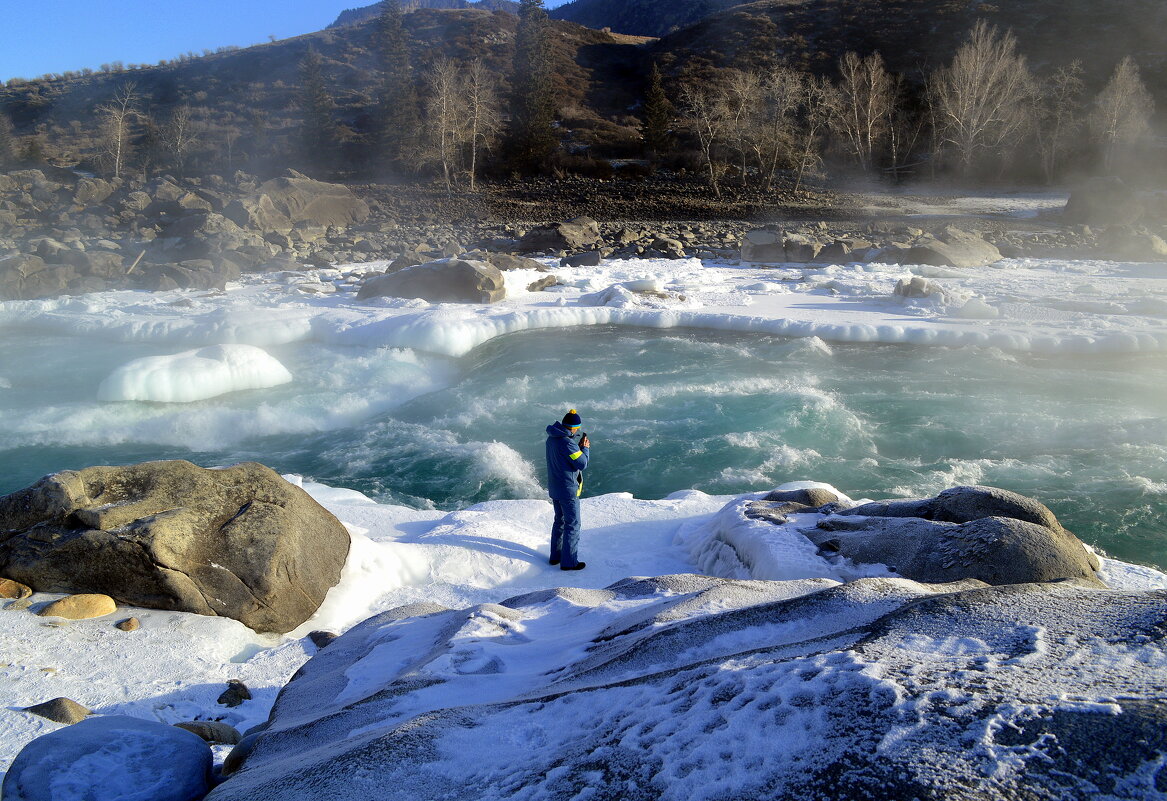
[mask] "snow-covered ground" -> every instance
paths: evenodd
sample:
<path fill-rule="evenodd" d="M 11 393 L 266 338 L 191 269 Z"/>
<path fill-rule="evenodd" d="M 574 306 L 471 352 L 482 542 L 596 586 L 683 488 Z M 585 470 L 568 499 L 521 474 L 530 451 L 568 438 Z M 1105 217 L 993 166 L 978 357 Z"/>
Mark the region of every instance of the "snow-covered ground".
<path fill-rule="evenodd" d="M 860 570 L 828 564 L 809 551 L 795 530 L 735 515 L 735 498 L 684 490 L 665 500 L 645 501 L 620 494 L 583 499 L 585 571 L 563 572 L 546 564 L 546 540 L 552 514 L 546 501 L 494 501 L 449 514 L 376 504 L 355 492 L 309 483 L 289 475 L 345 523 L 353 536 L 353 548 L 341 580 L 314 617 L 285 637 L 259 636 L 234 620 L 129 608 L 105 618 L 72 622 L 33 614 L 56 594 L 36 594 L 31 610 L 6 610 L 0 617 L 0 695 L 4 700 L 0 765 L 6 767 L 26 743 L 61 726 L 21 710 L 63 695 L 102 715 L 118 714 L 170 723 L 193 720 L 221 720 L 243 731 L 264 721 L 279 690 L 317 649 L 306 636 L 311 630 L 345 631 L 375 614 L 399 607 L 465 609 L 559 586 L 567 592 L 604 589 L 630 576 L 656 576 L 699 572 L 703 540 L 715 535 L 753 553 L 760 576 L 743 575 L 738 565 L 704 567 L 727 578 L 787 579 L 783 583 L 745 593 L 745 598 L 687 610 L 685 617 L 725 612 L 738 603 L 756 603 L 816 593 L 863 575 L 888 575 L 879 565 Z M 455 675 L 489 673 L 487 662 L 504 658 L 510 672 L 487 685 L 467 679 L 443 692 L 441 705 L 477 704 L 534 690 L 544 670 L 584 656 L 589 644 L 641 607 L 654 610 L 665 598 L 653 594 L 640 599 L 584 605 L 588 613 L 557 633 L 556 609 L 542 609 L 545 622 L 529 621 L 513 646 L 496 638 L 489 620 L 461 633 L 448 658 Z M 817 616 L 800 637 L 864 625 L 916 596 L 933 592 L 899 579 L 899 589 L 857 590 L 831 602 L 831 620 Z M 389 650 L 362 660 L 346 671 L 349 689 L 336 703 L 358 699 L 382 686 L 414 652 L 407 643 L 395 642 Z M 1167 574 L 1105 559 L 1103 576 L 1118 590 L 1167 589 Z M 244 681 L 254 698 L 232 709 L 215 702 L 231 678 Z M 124 633 L 112 624 L 133 614 L 141 620 L 141 629 Z M 941 639 L 929 646 L 921 640 L 915 646 L 940 656 L 954 644 Z M 769 634 L 749 628 L 733 635 L 745 643 Z M 419 641 L 417 654 L 430 651 L 430 643 Z M 423 625 L 417 637 L 437 636 Z M 217 746 L 217 758 L 224 758 L 229 747 Z"/>

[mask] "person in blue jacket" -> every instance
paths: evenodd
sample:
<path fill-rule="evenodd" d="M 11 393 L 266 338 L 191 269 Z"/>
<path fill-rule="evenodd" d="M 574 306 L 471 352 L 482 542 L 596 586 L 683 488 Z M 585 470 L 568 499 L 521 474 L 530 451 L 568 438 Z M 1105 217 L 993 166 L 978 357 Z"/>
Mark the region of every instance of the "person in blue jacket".
<path fill-rule="evenodd" d="M 560 565 L 560 570 L 583 570 L 587 563 L 578 560 L 578 546 L 581 526 L 579 498 L 582 493 L 583 483 L 582 473 L 588 465 L 590 442 L 586 434 L 580 435 L 582 420 L 575 409 L 571 409 L 560 421 L 547 426 L 546 452 L 549 492 L 555 515 L 552 531 L 549 564 Z M 576 437 L 581 437 L 577 445 Z"/>

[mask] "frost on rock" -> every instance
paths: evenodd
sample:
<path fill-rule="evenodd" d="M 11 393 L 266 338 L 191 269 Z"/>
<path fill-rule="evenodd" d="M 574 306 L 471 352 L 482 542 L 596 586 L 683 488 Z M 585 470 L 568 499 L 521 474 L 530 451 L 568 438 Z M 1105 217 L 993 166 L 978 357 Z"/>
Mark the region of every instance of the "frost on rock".
<path fill-rule="evenodd" d="M 209 794 L 208 801 L 327 797 L 350 799 L 483 798 L 569 799 L 581 796 L 648 799 L 920 797 L 1152 797 L 1167 738 L 1161 692 L 1167 657 L 1161 625 L 1167 603 L 1164 592 L 1116 592 L 1066 583 L 988 588 L 975 581 L 929 586 L 902 579 L 868 578 L 841 585 L 822 578 L 790 582 L 734 581 L 687 575 L 625 580 L 602 590 L 552 590 L 456 611 L 420 605 L 383 614 L 352 629 L 307 663 L 282 691 L 268 724 L 252 741 L 242 769 Z"/>

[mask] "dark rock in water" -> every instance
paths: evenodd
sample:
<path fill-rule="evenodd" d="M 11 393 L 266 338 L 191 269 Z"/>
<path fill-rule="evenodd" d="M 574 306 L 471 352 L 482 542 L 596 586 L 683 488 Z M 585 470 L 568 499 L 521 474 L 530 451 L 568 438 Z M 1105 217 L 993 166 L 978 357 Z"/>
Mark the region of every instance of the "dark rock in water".
<path fill-rule="evenodd" d="M 235 707 L 252 698 L 249 688 L 242 681 L 235 679 L 228 680 L 228 687 L 217 699 L 218 704 L 230 707 Z"/>
<path fill-rule="evenodd" d="M 94 467 L 49 475 L 30 487 L 0 499 L 0 572 L 41 592 L 104 593 L 125 604 L 232 617 L 258 631 L 286 633 L 311 616 L 338 579 L 349 549 L 349 536 L 343 525 L 302 490 L 260 464 L 246 463 L 223 469 L 206 470 L 183 460 L 116 467 Z"/>
<path fill-rule="evenodd" d="M 213 744 L 225 744 L 234 745 L 240 742 L 241 736 L 238 730 L 232 726 L 221 721 L 210 721 L 199 720 L 195 721 L 175 723 L 175 727 L 188 731 L 198 736 L 206 742 Z"/>
<path fill-rule="evenodd" d="M 26 708 L 27 711 L 58 723 L 69 724 L 75 724 L 87 718 L 93 712 L 69 698 L 59 697 L 49 701 Z"/>
<path fill-rule="evenodd" d="M 213 756 L 207 743 L 194 734 L 166 724 L 123 716 L 96 716 L 34 739 L 17 755 L 3 780 L 3 797 L 16 801 L 61 801 L 65 799 L 150 799 L 154 801 L 196 801 L 203 798 L 211 786 Z"/>
<path fill-rule="evenodd" d="M 810 580 L 792 597 L 792 582 L 737 581 L 690 575 L 625 580 L 601 589 L 556 588 L 459 611 L 420 606 L 364 620 L 306 663 L 278 695 L 267 727 L 248 733 L 224 767 L 231 776 L 212 791 L 206 801 L 319 797 L 323 786 L 336 799 L 504 798 L 520 787 L 531 798 L 666 799 L 725 795 L 727 760 L 741 766 L 728 797 L 771 799 L 1000 799 L 1155 798 L 1162 794 L 1161 754 L 1167 751 L 1167 706 L 1162 699 L 1162 668 L 1155 660 L 1164 639 L 1167 596 L 1163 591 L 1117 592 L 1068 582 L 987 587 L 976 581 L 930 586 L 900 579 L 862 579 L 842 585 Z M 465 652 L 467 628 L 490 621 L 505 645 Z M 371 675 L 369 657 L 414 642 L 409 659 Z M 483 657 L 489 654 L 507 679 L 484 684 Z M 579 632 L 578 647 L 564 647 L 566 632 Z"/>
<path fill-rule="evenodd" d="M 598 223 L 593 219 L 586 217 L 578 217 L 568 221 L 541 226 L 528 231 L 518 242 L 517 249 L 522 252 L 538 252 L 567 250 L 574 251 L 590 248 L 601 243 L 602 239 Z"/>
<path fill-rule="evenodd" d="M 358 300 L 376 297 L 420 298 L 432 302 L 494 303 L 505 298 L 505 283 L 500 271 L 486 262 L 453 259 L 412 266 L 392 273 L 371 277 L 363 283 L 356 295 Z"/>

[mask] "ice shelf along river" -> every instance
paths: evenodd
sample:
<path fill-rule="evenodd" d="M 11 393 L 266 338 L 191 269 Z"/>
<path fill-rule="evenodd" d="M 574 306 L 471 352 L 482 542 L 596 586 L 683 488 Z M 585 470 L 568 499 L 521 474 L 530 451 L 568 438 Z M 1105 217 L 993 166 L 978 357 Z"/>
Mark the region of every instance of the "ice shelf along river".
<path fill-rule="evenodd" d="M 542 498 L 543 428 L 574 406 L 594 444 L 586 493 L 658 498 L 688 487 L 719 495 L 756 491 L 799 479 L 828 482 L 854 498 L 919 497 L 959 484 L 988 484 L 1038 498 L 1079 538 L 1124 561 L 1167 566 L 1167 265 L 1086 261 L 1008 260 L 970 271 L 873 264 L 760 268 L 689 260 L 608 261 L 596 268 L 551 268 L 561 285 L 535 294 L 524 288 L 542 275 L 532 270 L 507 272 L 508 299 L 488 307 L 394 299 L 354 300 L 359 277 L 385 263 L 251 276 L 221 292 L 111 292 L 58 300 L 0 302 L 0 495 L 60 469 L 181 457 L 207 467 L 253 460 L 333 486 L 356 489 L 383 503 L 452 510 L 490 499 Z M 933 281 L 933 296 L 909 301 L 892 295 L 896 281 L 913 274 Z"/>

